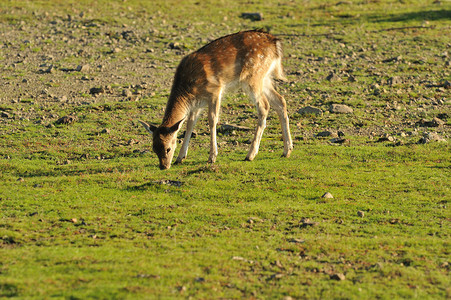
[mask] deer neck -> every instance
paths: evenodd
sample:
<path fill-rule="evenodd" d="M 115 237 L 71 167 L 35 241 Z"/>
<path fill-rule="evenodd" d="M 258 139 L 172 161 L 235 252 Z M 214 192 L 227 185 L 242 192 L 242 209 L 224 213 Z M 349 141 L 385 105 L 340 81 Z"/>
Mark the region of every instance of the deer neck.
<path fill-rule="evenodd" d="M 167 127 L 172 127 L 172 126 L 186 117 L 189 111 L 189 101 L 187 97 L 179 95 L 174 95 L 174 93 L 171 93 L 165 111 L 161 127 L 162 126 Z"/>

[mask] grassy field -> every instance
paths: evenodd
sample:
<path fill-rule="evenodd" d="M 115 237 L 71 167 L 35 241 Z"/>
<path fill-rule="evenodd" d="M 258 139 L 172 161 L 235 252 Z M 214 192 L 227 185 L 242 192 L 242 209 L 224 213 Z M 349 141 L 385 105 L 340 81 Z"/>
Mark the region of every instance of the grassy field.
<path fill-rule="evenodd" d="M 0 298 L 125 299 L 376 299 L 445 299 L 451 297 L 450 262 L 451 212 L 450 89 L 451 5 L 449 1 L 256 1 L 0 1 L 0 156 Z M 253 163 L 244 161 L 253 131 L 221 131 L 218 135 L 219 153 L 216 165 L 207 164 L 209 136 L 206 117 L 200 120 L 185 163 L 160 172 L 157 158 L 151 151 L 151 139 L 136 121 L 140 119 L 156 123 L 161 120 L 175 68 L 182 57 L 210 41 L 228 33 L 262 27 L 284 40 L 287 82 L 279 82 L 278 89 L 287 99 L 295 150 L 289 159 L 281 158 L 283 147 L 277 116 L 271 112 L 258 155 Z M 244 94 L 236 93 L 225 97 L 219 122 L 254 128 L 256 111 Z M 330 104 L 345 104 L 354 110 L 350 114 L 329 113 Z M 319 107 L 323 114 L 306 116 L 298 110 L 307 106 Z M 260 12 L 264 18 L 259 21 L 242 18 L 241 13 Z M 334 198 L 321 197 L 328 191 Z"/>

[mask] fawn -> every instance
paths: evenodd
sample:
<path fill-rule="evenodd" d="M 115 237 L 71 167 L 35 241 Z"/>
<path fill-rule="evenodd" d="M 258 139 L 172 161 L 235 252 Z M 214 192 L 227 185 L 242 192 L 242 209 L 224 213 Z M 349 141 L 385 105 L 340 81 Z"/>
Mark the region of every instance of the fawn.
<path fill-rule="evenodd" d="M 185 136 L 176 163 L 180 163 L 186 158 L 191 134 L 203 108 L 208 106 L 208 117 L 211 136 L 209 162 L 215 163 L 217 155 L 216 128 L 218 121 L 222 95 L 227 91 L 241 87 L 250 97 L 256 105 L 258 114 L 258 121 L 254 137 L 245 160 L 252 161 L 258 152 L 270 105 L 274 107 L 281 123 L 284 146 L 283 157 L 289 157 L 293 148 L 285 99 L 273 88 L 273 77 L 283 80 L 285 79 L 281 62 L 282 58 L 282 48 L 281 41 L 274 36 L 261 30 L 251 30 L 228 35 L 215 40 L 183 58 L 176 71 L 171 91 L 166 107 L 162 123 L 159 127 L 139 121 L 153 136 L 153 150 L 158 156 L 160 169 L 166 169 L 170 168 L 176 146 L 177 134 L 183 123 L 187 123 Z"/>

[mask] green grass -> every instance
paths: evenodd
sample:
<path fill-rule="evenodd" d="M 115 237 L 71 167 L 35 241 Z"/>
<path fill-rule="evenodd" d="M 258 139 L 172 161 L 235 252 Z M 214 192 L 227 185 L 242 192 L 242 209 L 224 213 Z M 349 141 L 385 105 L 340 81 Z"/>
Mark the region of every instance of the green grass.
<path fill-rule="evenodd" d="M 21 33 L 19 37 L 4 42 L 1 56 L 7 62 L 0 72 L 4 84 L 0 94 L 0 284 L 0 298 L 37 299 L 160 299 L 182 298 L 207 299 L 363 299 L 450 299 L 450 228 L 451 161 L 449 121 L 449 91 L 434 86 L 449 79 L 449 49 L 450 4 L 419 1 L 241 1 L 157 1 L 0 1 L 0 29 Z M 252 132 L 218 133 L 219 153 L 217 164 L 207 164 L 209 136 L 206 118 L 200 120 L 185 163 L 160 172 L 156 156 L 150 151 L 152 141 L 136 120 L 160 122 L 175 68 L 183 55 L 224 34 L 259 27 L 267 28 L 284 40 L 287 80 L 278 87 L 287 100 L 295 149 L 289 159 L 281 158 L 283 148 L 277 116 L 271 112 L 258 155 L 254 162 L 244 162 Z M 256 111 L 245 96 L 239 94 L 225 96 L 220 122 L 254 127 Z M 314 134 L 329 129 L 345 131 L 346 144 L 334 145 L 327 139 L 314 138 Z M 344 103 L 354 108 L 354 114 L 340 115 L 326 112 L 331 103 Z M 443 127 L 423 128 L 415 122 L 448 114 Z M 425 131 L 436 131 L 448 142 L 417 143 Z M 307 105 L 319 106 L 325 113 L 320 116 L 301 116 L 296 110 Z M 240 18 L 241 12 L 262 12 L 265 19 L 258 23 Z M 56 66 L 53 74 L 40 74 L 41 55 L 54 57 L 43 62 Z M 125 88 L 142 93 L 138 102 L 125 101 L 121 91 Z M 76 116 L 75 123 L 60 126 L 54 122 L 65 115 Z M 88 73 L 64 71 L 86 62 L 91 66 Z M 108 86 L 108 92 L 98 96 L 89 95 L 89 88 Z M 67 95 L 66 103 L 42 95 L 44 89 L 56 96 Z M 400 76 L 404 82 L 391 87 L 385 83 L 392 76 Z M 377 142 L 383 132 L 396 137 L 394 142 Z M 186 48 L 179 52 L 168 49 L 169 42 L 178 42 Z M 138 40 L 124 40 L 123 31 L 134 31 Z M 325 79 L 332 70 L 341 80 L 331 82 Z M 84 75 L 94 79 L 84 86 L 78 85 Z M 373 85 L 378 83 L 382 93 L 375 95 Z M 29 36 L 36 25 L 40 32 L 35 36 Z M 334 280 L 336 274 L 344 274 L 345 280 Z M 399 137 L 400 132 L 412 132 L 412 136 Z M 320 197 L 330 191 L 334 199 Z M 130 87 L 145 82 L 147 88 Z M 401 60 L 382 61 L 402 55 Z M 116 46 L 123 51 L 110 53 Z M 402 108 L 393 110 L 396 101 Z M 356 82 L 346 80 L 352 74 Z"/>
<path fill-rule="evenodd" d="M 200 154 L 183 165 L 164 172 L 156 171 L 154 158 L 117 158 L 105 161 L 90 160 L 61 165 L 40 159 L 13 159 L 1 161 L 2 218 L 0 223 L 2 242 L 2 292 L 5 297 L 11 288 L 16 294 L 37 297 L 45 296 L 118 298 L 142 295 L 212 297 L 279 297 L 286 295 L 312 298 L 335 297 L 446 297 L 449 280 L 448 269 L 442 265 L 449 260 L 449 170 L 449 156 L 440 146 L 388 147 L 340 147 L 314 145 L 298 148 L 290 159 L 280 159 L 277 154 L 263 151 L 254 163 L 241 162 L 244 151 L 224 153 L 216 166 L 205 165 Z M 346 280 L 339 283 L 328 278 L 334 273 L 345 273 Z M 161 184 L 159 180 L 173 180 L 182 182 L 180 187 Z M 320 197 L 326 190 L 334 194 L 334 199 L 324 199 Z M 317 223 L 313 226 L 303 226 L 305 217 Z M 295 239 L 303 239 L 302 243 L 290 242 Z M 364 211 L 364 217 L 358 216 L 357 211 Z"/>

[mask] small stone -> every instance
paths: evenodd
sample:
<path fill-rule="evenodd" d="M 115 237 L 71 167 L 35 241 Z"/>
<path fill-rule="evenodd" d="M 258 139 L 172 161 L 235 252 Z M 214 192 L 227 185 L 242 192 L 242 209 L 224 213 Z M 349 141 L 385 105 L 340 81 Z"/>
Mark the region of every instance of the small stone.
<path fill-rule="evenodd" d="M 40 70 L 42 71 L 40 72 L 45 73 L 49 74 L 54 73 L 55 69 L 53 66 L 54 65 L 51 65 L 45 69 Z"/>
<path fill-rule="evenodd" d="M 240 18 L 247 19 L 254 21 L 259 21 L 263 20 L 263 14 L 259 12 L 255 12 L 257 13 L 242 13 Z"/>
<path fill-rule="evenodd" d="M 423 137 L 417 142 L 420 144 L 426 144 L 432 142 L 446 142 L 446 139 L 444 139 L 434 132 L 426 132 L 428 133 L 424 133 Z"/>
<path fill-rule="evenodd" d="M 64 95 L 60 97 L 57 97 L 57 101 L 60 102 L 66 102 L 68 100 L 67 96 Z"/>
<path fill-rule="evenodd" d="M 181 50 L 181 48 L 180 43 L 176 42 L 173 42 L 169 43 L 169 48 L 175 50 Z"/>
<path fill-rule="evenodd" d="M 326 80 L 330 81 L 331 82 L 341 81 L 340 80 L 340 79 L 334 72 L 330 72 L 328 76 L 327 75 Z"/>
<path fill-rule="evenodd" d="M 24 178 L 20 177 L 16 180 L 19 182 L 24 182 L 25 181 Z"/>
<path fill-rule="evenodd" d="M 122 95 L 126 97 L 131 97 L 133 94 L 131 90 L 129 89 L 125 89 L 122 91 Z"/>
<path fill-rule="evenodd" d="M 349 139 L 341 138 L 343 137 L 338 137 L 336 138 L 332 138 L 329 142 L 333 143 L 334 144 L 350 144 L 350 140 Z"/>
<path fill-rule="evenodd" d="M 329 199 L 333 199 L 334 198 L 332 194 L 329 192 L 325 192 L 327 193 L 323 194 L 321 198 Z"/>
<path fill-rule="evenodd" d="M 9 114 L 6 112 L 1 112 L 0 116 L 3 118 L 9 119 L 10 118 L 11 118 L 10 114 Z"/>
<path fill-rule="evenodd" d="M 338 137 L 338 133 L 334 131 L 323 131 L 316 134 L 317 137 L 329 137 L 334 138 Z"/>
<path fill-rule="evenodd" d="M 351 82 L 356 82 L 357 81 L 355 77 L 351 75 L 348 77 L 348 81 Z"/>
<path fill-rule="evenodd" d="M 105 92 L 105 89 L 102 87 L 94 87 L 90 89 L 90 94 L 95 95 L 101 94 Z"/>
<path fill-rule="evenodd" d="M 221 124 L 217 130 L 219 132 L 223 134 L 229 134 L 234 131 L 250 131 L 251 129 L 251 128 L 243 126 L 232 124 Z"/>
<path fill-rule="evenodd" d="M 300 243 L 305 243 L 305 240 L 298 238 L 293 238 L 289 240 L 289 242 L 293 243 L 302 244 Z"/>
<path fill-rule="evenodd" d="M 402 81 L 400 77 L 398 76 L 394 76 L 392 77 L 387 80 L 387 84 L 391 86 L 402 84 Z"/>
<path fill-rule="evenodd" d="M 353 113 L 353 109 L 350 107 L 346 105 L 342 104 L 332 104 L 329 109 L 330 112 L 333 113 L 340 113 L 344 114 Z"/>
<path fill-rule="evenodd" d="M 395 141 L 395 138 L 387 133 L 384 133 L 378 140 L 378 142 L 383 142 L 387 141 L 391 142 Z"/>
<path fill-rule="evenodd" d="M 311 106 L 307 106 L 298 110 L 298 113 L 302 115 L 314 115 L 319 116 L 323 114 L 323 111 L 321 109 Z"/>
<path fill-rule="evenodd" d="M 418 125 L 425 127 L 439 127 L 443 126 L 446 122 L 440 119 L 440 118 L 435 117 L 430 121 L 426 121 L 428 120 L 423 119 L 417 122 Z"/>
<path fill-rule="evenodd" d="M 61 124 L 68 125 L 73 123 L 76 119 L 76 117 L 74 116 L 69 116 L 71 115 L 62 117 L 55 122 L 55 124 Z"/>
<path fill-rule="evenodd" d="M 88 72 L 90 68 L 91 67 L 87 64 L 83 65 L 78 65 L 76 69 L 76 71 L 81 72 Z"/>
<path fill-rule="evenodd" d="M 360 217 L 364 217 L 364 212 L 360 210 L 357 212 L 358 217 L 359 216 Z"/>
<path fill-rule="evenodd" d="M 102 130 L 101 133 L 104 134 L 109 134 L 110 133 L 110 129 L 109 129 L 106 128 Z"/>
<path fill-rule="evenodd" d="M 346 279 L 344 274 L 342 273 L 338 273 L 330 275 L 330 279 L 340 281 L 342 281 Z"/>
<path fill-rule="evenodd" d="M 301 220 L 301 225 L 299 226 L 304 227 L 314 226 L 318 225 L 318 223 L 310 220 L 311 219 L 306 218 Z"/>

